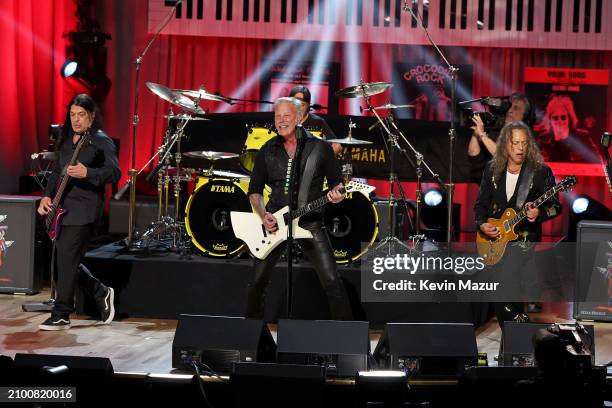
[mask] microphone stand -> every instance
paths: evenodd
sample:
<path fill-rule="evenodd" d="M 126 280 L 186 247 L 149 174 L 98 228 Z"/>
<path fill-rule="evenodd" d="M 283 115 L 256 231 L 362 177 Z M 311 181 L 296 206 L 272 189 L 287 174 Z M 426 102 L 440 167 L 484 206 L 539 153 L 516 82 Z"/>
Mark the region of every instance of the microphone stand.
<path fill-rule="evenodd" d="M 136 178 L 139 172 L 136 168 L 136 144 L 137 128 L 139 120 L 138 115 L 138 100 L 140 68 L 144 57 L 160 33 L 169 22 L 179 4 L 181 4 L 182 0 L 178 0 L 170 11 L 166 19 L 145 47 L 141 54 L 135 59 L 135 84 L 134 101 L 132 142 L 131 168 L 128 172 L 129 180 L 130 197 L 129 204 L 128 227 L 128 236 L 126 240 L 126 246 L 131 246 L 134 238 L 135 228 L 136 187 Z"/>
<path fill-rule="evenodd" d="M 295 128 L 296 138 L 296 149 L 292 163 L 291 173 L 289 183 L 289 207 L 287 224 L 288 228 L 287 233 L 286 247 L 287 267 L 287 276 L 286 285 L 287 289 L 286 302 L 286 306 L 287 318 L 291 319 L 292 309 L 292 299 L 293 279 L 292 275 L 293 255 L 293 214 L 296 209 L 294 206 L 294 199 L 299 178 L 297 174 L 299 170 L 302 138 L 300 137 L 303 130 L 300 124 Z"/>
<path fill-rule="evenodd" d="M 454 184 L 453 183 L 453 167 L 454 145 L 456 134 L 456 127 L 455 123 L 456 115 L 456 81 L 458 72 L 458 68 L 450 64 L 445 56 L 433 40 L 423 22 L 417 10 L 416 13 L 408 4 L 407 0 L 404 5 L 403 10 L 409 12 L 415 20 L 419 22 L 425 33 L 428 40 L 440 56 L 442 60 L 447 66 L 451 79 L 451 114 L 449 132 L 449 170 L 448 185 L 446 186 L 447 200 L 447 240 L 449 251 L 451 247 L 451 241 L 453 234 L 453 228 L 452 221 Z"/>

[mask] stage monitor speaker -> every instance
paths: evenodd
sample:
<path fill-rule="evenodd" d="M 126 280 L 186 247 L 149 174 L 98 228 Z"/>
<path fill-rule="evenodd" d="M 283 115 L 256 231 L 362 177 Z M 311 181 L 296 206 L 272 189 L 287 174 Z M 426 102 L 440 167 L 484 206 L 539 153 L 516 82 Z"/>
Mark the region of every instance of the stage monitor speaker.
<path fill-rule="evenodd" d="M 523 367 L 535 366 L 534 354 L 533 335 L 540 329 L 547 329 L 552 324 L 534 323 L 529 323 L 511 322 L 509 321 L 504 323 L 503 340 L 502 350 L 504 366 Z M 591 356 L 592 364 L 594 364 L 595 348 L 595 340 L 594 326 L 586 324 L 584 326 L 589 336 L 584 335 L 580 335 L 583 342 L 588 345 L 591 352 Z"/>
<path fill-rule="evenodd" d="M 136 206 L 135 228 L 139 231 L 145 231 L 153 222 L 157 221 L 158 213 L 158 202 L 156 197 L 143 196 L 139 195 Z M 127 234 L 129 210 L 129 202 L 127 199 L 127 193 L 125 199 L 119 200 L 110 200 L 109 221 L 109 234 Z M 175 207 L 173 203 L 169 203 L 168 208 L 168 214 L 173 216 Z"/>
<path fill-rule="evenodd" d="M 43 262 L 41 251 L 36 251 L 36 232 L 37 220 L 36 211 L 40 197 L 5 195 L 0 195 L 0 238 L 3 242 L 4 252 L 0 269 L 0 293 L 9 293 L 32 294 L 40 291 L 42 286 Z"/>
<path fill-rule="evenodd" d="M 14 367 L 18 377 L 27 381 L 31 381 L 32 385 L 39 382 L 45 382 L 55 378 L 55 382 L 65 383 L 67 381 L 76 381 L 75 386 L 79 383 L 93 383 L 112 378 L 114 371 L 111 361 L 107 358 L 99 357 L 92 357 L 60 355 L 34 354 L 18 353 L 15 356 Z"/>
<path fill-rule="evenodd" d="M 233 362 L 270 362 L 274 361 L 276 346 L 267 325 L 261 320 L 247 319 L 239 317 L 234 317 L 180 314 L 172 346 L 172 364 L 174 368 L 193 369 L 192 363 L 204 363 L 216 372 L 230 373 Z"/>
<path fill-rule="evenodd" d="M 612 275 L 610 273 L 610 265 L 612 265 L 612 221 L 580 221 L 577 226 L 576 279 L 575 285 L 576 298 L 573 309 L 573 317 L 578 320 L 612 321 L 612 308 L 610 304 Z"/>
<path fill-rule="evenodd" d="M 380 369 L 402 370 L 410 377 L 445 376 L 456 376 L 462 373 L 467 366 L 477 366 L 478 354 L 473 325 L 468 323 L 388 323 L 380 340 L 374 352 L 374 357 L 378 362 Z"/>
<path fill-rule="evenodd" d="M 281 319 L 278 323 L 277 344 L 277 361 L 281 364 L 294 364 L 317 365 L 325 367 L 327 377 L 354 377 L 358 371 L 364 371 L 368 369 L 369 341 L 369 323 L 360 321 L 305 320 L 297 320 Z"/>
<path fill-rule="evenodd" d="M 408 217 L 412 217 L 410 210 L 410 205 L 407 200 L 403 200 L 399 199 L 391 208 L 393 218 L 395 222 L 395 237 L 404 240 L 410 235 L 410 222 Z M 377 213 L 379 226 L 377 239 L 381 240 L 389 236 L 389 200 L 372 200 Z M 405 214 L 404 205 L 408 208 L 408 216 Z"/>

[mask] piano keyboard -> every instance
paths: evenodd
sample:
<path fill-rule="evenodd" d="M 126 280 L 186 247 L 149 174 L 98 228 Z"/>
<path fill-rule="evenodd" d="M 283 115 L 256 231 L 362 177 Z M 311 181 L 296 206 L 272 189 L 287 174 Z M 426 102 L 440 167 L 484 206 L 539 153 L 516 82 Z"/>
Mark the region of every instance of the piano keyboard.
<path fill-rule="evenodd" d="M 183 0 L 164 33 L 178 35 L 279 39 L 407 44 L 429 44 L 420 26 L 407 8 L 418 14 L 438 45 L 608 50 L 612 49 L 612 1 L 603 0 L 335 0 Z M 175 0 L 149 0 L 148 31 L 154 33 L 175 4 Z"/>

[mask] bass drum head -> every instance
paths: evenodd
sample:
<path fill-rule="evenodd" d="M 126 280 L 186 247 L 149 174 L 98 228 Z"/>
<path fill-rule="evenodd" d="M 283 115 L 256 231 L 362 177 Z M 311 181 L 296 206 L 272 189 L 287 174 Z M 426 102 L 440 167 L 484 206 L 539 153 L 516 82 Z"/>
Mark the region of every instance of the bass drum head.
<path fill-rule="evenodd" d="M 234 235 L 231 223 L 230 211 L 252 212 L 252 209 L 245 190 L 238 183 L 225 179 L 211 179 L 199 186 L 189 199 L 187 204 L 185 221 L 187 231 L 195 246 L 207 255 L 217 257 L 228 257 L 234 255 L 244 247 L 244 243 Z"/>
<path fill-rule="evenodd" d="M 352 193 L 347 193 L 346 198 L 338 204 L 327 204 L 325 208 L 324 221 L 327 231 L 331 241 L 335 259 L 337 264 L 349 263 L 358 259 L 368 250 L 370 245 L 374 242 L 378 232 L 378 216 L 375 207 L 369 198 L 361 192 L 354 192 Z M 367 244 L 362 248 L 363 243 Z"/>
<path fill-rule="evenodd" d="M 254 168 L 255 158 L 258 152 L 265 143 L 277 135 L 277 133 L 266 127 L 249 127 L 244 145 L 240 155 L 240 163 L 242 168 L 250 174 Z"/>

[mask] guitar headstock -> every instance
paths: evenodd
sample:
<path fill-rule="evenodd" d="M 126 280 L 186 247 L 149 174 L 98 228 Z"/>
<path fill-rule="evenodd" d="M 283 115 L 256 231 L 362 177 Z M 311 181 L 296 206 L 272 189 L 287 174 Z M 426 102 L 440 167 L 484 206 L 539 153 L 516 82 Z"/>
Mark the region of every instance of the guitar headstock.
<path fill-rule="evenodd" d="M 349 182 L 345 184 L 346 192 L 348 193 L 357 192 L 361 192 L 365 194 L 365 195 L 369 195 L 370 193 L 376 189 L 376 187 L 368 185 L 368 184 L 361 183 L 354 180 L 350 180 Z"/>
<path fill-rule="evenodd" d="M 567 191 L 572 189 L 577 183 L 577 179 L 575 175 L 571 175 L 563 178 L 563 180 L 555 186 L 555 191 L 558 192 Z"/>

